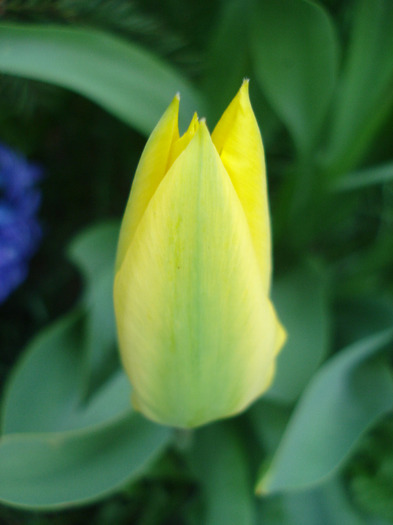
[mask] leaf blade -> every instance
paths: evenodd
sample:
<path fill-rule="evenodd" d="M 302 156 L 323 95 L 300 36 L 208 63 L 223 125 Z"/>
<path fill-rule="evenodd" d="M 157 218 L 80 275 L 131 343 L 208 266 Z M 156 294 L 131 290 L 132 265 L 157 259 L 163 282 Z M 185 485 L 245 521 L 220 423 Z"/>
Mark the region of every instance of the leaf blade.
<path fill-rule="evenodd" d="M 270 103 L 287 126 L 298 149 L 302 154 L 310 151 L 324 119 L 335 86 L 338 66 L 338 45 L 333 25 L 327 13 L 319 6 L 311 2 L 287 0 L 262 1 L 254 11 L 251 23 L 251 47 L 257 79 Z"/>
<path fill-rule="evenodd" d="M 330 311 L 328 302 L 327 281 L 324 273 L 311 266 L 298 267 L 274 283 L 273 292 L 273 302 L 276 306 L 278 314 L 288 334 L 288 339 L 277 359 L 276 375 L 271 388 L 266 394 L 266 398 L 285 403 L 293 403 L 300 394 L 327 354 L 329 344 L 330 324 Z"/>
<path fill-rule="evenodd" d="M 362 0 L 357 3 L 354 15 L 351 38 L 341 77 L 339 83 L 340 88 L 332 110 L 332 123 L 329 144 L 324 162 L 328 169 L 332 170 L 336 173 L 344 173 L 354 168 L 367 150 L 376 133 L 391 112 L 393 105 L 393 93 L 392 89 L 393 75 L 393 34 L 391 30 L 393 22 L 393 4 L 388 0 Z"/>
<path fill-rule="evenodd" d="M 90 503 L 114 492 L 126 483 L 137 477 L 163 449 L 169 441 L 170 433 L 168 429 L 153 424 L 134 414 L 122 419 L 105 428 L 86 432 L 73 432 L 53 434 L 11 434 L 0 440 L 0 460 L 2 467 L 0 474 L 0 501 L 13 506 L 32 509 L 52 510 Z"/>
<path fill-rule="evenodd" d="M 390 375 L 385 365 L 381 361 L 368 362 L 368 359 L 393 340 L 393 330 L 389 329 L 356 343 L 330 360 L 316 375 L 304 393 L 292 417 L 268 471 L 258 479 L 257 490 L 260 494 L 301 489 L 316 485 L 333 472 L 349 453 L 359 436 L 379 417 L 392 408 L 393 402 L 393 386 Z"/>
<path fill-rule="evenodd" d="M 202 110 L 202 103 L 197 94 L 185 79 L 162 60 L 135 44 L 129 43 L 98 30 L 52 26 L 38 26 L 4 23 L 0 25 L 0 72 L 52 83 L 75 91 L 91 99 L 119 118 L 145 135 L 149 134 L 175 93 L 181 91 L 183 98 L 183 114 L 186 122 L 196 109 Z"/>

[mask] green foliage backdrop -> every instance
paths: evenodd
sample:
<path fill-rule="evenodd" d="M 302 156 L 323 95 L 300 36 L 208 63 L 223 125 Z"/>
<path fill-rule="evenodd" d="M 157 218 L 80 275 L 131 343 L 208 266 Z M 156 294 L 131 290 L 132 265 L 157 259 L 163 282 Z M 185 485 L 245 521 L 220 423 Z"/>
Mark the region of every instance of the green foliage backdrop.
<path fill-rule="evenodd" d="M 392 0 L 319 0 L 142 1 L 110 0 L 5 0 L 0 5 L 0 140 L 44 166 L 41 218 L 45 235 L 25 283 L 0 307 L 1 364 L 0 521 L 9 524 L 94 524 L 189 525 L 206 524 L 279 525 L 316 524 L 385 525 L 393 522 L 392 406 L 393 280 L 393 5 Z M 130 388 L 118 361 L 112 302 L 113 266 L 119 223 L 137 162 L 147 136 L 176 92 L 181 91 L 181 129 L 196 109 L 212 128 L 246 76 L 250 79 L 250 95 L 265 144 L 274 239 L 274 301 L 290 337 L 278 360 L 276 379 L 270 390 L 243 415 L 190 432 L 179 432 L 151 423 L 131 410 Z"/>

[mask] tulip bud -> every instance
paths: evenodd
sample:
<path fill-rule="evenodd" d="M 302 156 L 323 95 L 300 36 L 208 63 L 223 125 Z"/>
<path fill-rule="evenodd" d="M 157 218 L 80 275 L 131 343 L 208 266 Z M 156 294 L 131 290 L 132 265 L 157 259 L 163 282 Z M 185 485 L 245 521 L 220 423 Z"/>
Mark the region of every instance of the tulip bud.
<path fill-rule="evenodd" d="M 150 136 L 138 166 L 123 220 L 119 239 L 114 290 L 115 311 L 122 362 L 133 386 L 133 404 L 147 417 L 157 422 L 178 427 L 194 427 L 241 412 L 270 386 L 274 374 L 275 358 L 285 340 L 285 332 L 279 322 L 269 296 L 271 276 L 271 240 L 263 148 L 260 134 L 248 95 L 248 81 L 245 81 L 237 95 L 226 110 L 211 136 L 204 121 L 195 116 L 184 135 L 179 138 L 178 123 L 179 96 L 175 97 Z"/>

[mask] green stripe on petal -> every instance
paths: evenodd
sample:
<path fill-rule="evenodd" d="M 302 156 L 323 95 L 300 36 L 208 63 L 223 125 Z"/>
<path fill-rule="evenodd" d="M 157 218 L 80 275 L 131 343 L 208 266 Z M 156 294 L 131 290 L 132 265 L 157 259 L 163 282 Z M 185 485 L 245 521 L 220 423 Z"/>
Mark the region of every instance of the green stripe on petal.
<path fill-rule="evenodd" d="M 138 409 L 155 421 L 180 427 L 192 427 L 240 412 L 268 387 L 273 373 L 274 360 L 280 329 L 272 306 L 263 290 L 260 268 L 245 212 L 228 174 L 213 144 L 205 125 L 202 121 L 198 130 L 189 144 L 176 160 L 156 190 L 142 216 L 126 253 L 122 259 L 115 278 L 115 305 L 122 360 L 133 385 Z"/>

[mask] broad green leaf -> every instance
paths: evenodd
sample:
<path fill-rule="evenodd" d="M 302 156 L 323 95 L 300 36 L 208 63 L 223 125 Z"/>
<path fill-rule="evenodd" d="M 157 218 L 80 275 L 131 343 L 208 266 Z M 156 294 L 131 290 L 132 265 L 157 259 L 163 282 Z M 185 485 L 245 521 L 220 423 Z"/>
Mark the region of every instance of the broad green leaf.
<path fill-rule="evenodd" d="M 89 426 L 106 425 L 131 411 L 129 382 L 122 372 L 115 374 L 94 393 L 88 401 L 83 402 L 82 393 L 84 375 L 83 362 L 84 361 L 81 316 L 79 312 L 75 312 L 44 330 L 30 343 L 23 356 L 14 369 L 6 389 L 2 409 L 2 430 L 5 434 L 37 432 L 57 432 L 82 428 Z"/>
<path fill-rule="evenodd" d="M 41 26 L 1 23 L 0 28 L 0 72 L 51 83 L 70 89 L 89 98 L 116 116 L 142 133 L 149 134 L 176 93 L 180 91 L 182 98 L 182 115 L 184 128 L 195 110 L 202 110 L 201 101 L 187 81 L 167 63 L 147 51 L 137 44 L 125 41 L 102 31 L 60 26 Z"/>
<path fill-rule="evenodd" d="M 344 60 L 344 67 L 340 81 L 336 102 L 332 112 L 332 122 L 329 147 L 325 161 L 328 169 L 343 173 L 353 168 L 366 152 L 371 142 L 382 123 L 391 113 L 393 102 L 393 91 L 392 87 L 393 77 L 393 3 L 389 0 L 361 0 L 355 4 L 351 39 L 347 55 Z"/>
<path fill-rule="evenodd" d="M 328 14 L 316 4 L 301 0 L 263 0 L 256 4 L 251 13 L 251 47 L 255 72 L 264 93 L 272 106 L 288 128 L 298 149 L 302 153 L 310 151 L 320 130 L 324 118 L 335 86 L 338 58 L 336 34 Z"/>
<path fill-rule="evenodd" d="M 245 525 L 254 525 L 254 505 L 250 475 L 247 464 L 247 456 L 238 437 L 230 423 L 222 423 L 208 426 L 196 432 L 193 438 L 193 445 L 191 453 L 191 460 L 193 468 L 196 472 L 201 489 L 205 513 L 200 522 L 206 525 L 227 525 L 231 523 Z"/>
<path fill-rule="evenodd" d="M 340 524 L 351 525 L 365 525 L 369 523 L 350 505 L 345 488 L 337 479 L 333 479 L 319 487 L 315 489 L 294 494 L 290 493 L 282 496 L 277 496 L 269 497 L 261 501 L 258 516 L 260 525 L 314 525 L 318 524 L 329 525 L 336 525 Z"/>
<path fill-rule="evenodd" d="M 380 360 L 370 360 L 374 355 L 393 341 L 393 329 L 389 329 L 351 345 L 329 360 L 314 377 L 302 396 L 294 412 L 269 468 L 258 480 L 257 491 L 264 494 L 308 488 L 320 483 L 333 473 L 348 456 L 362 433 L 393 407 L 393 384 L 391 374 L 387 366 Z"/>
<path fill-rule="evenodd" d="M 59 509 L 77 505 L 91 503 L 120 489 L 124 484 L 141 475 L 168 443 L 170 434 L 168 429 L 151 423 L 138 415 L 123 417 L 107 426 L 87 431 L 40 434 L 10 434 L 0 439 L 0 501 L 10 505 L 32 509 Z"/>
<path fill-rule="evenodd" d="M 273 292 L 273 302 L 276 306 L 279 317 L 288 334 L 288 339 L 277 360 L 276 376 L 272 386 L 265 396 L 270 399 L 286 402 L 293 402 L 300 394 L 326 355 L 328 349 L 330 317 L 328 305 L 327 288 L 327 281 L 322 272 L 311 267 L 296 269 L 274 283 Z"/>
<path fill-rule="evenodd" d="M 370 186 L 387 183 L 393 181 L 393 162 L 380 166 L 372 167 L 352 173 L 347 174 L 343 177 L 337 180 L 333 188 L 336 191 L 352 191 L 367 188 Z"/>
<path fill-rule="evenodd" d="M 105 379 L 118 365 L 118 356 L 116 348 L 116 333 L 113 304 L 113 289 L 114 265 L 119 229 L 119 224 L 115 222 L 97 224 L 85 230 L 74 239 L 68 249 L 69 256 L 82 272 L 85 278 L 85 284 L 84 305 L 87 311 L 87 316 L 85 324 L 85 332 L 86 358 L 85 369 L 89 391 Z"/>

